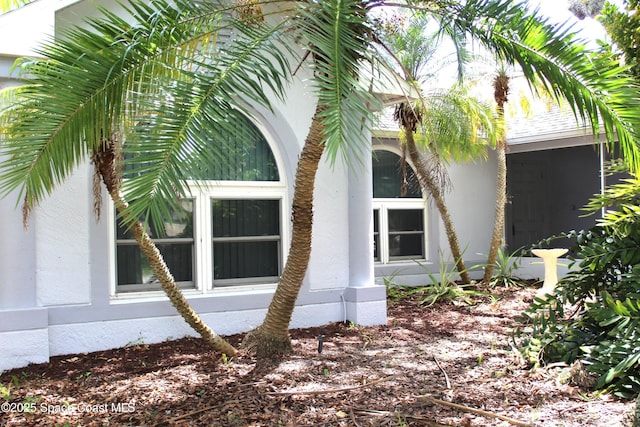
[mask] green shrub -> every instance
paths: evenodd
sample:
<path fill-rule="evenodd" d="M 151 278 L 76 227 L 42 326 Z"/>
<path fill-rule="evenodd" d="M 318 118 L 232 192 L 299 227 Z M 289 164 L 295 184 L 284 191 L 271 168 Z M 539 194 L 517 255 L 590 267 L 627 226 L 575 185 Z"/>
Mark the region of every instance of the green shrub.
<path fill-rule="evenodd" d="M 494 273 L 490 281 L 486 284 L 490 289 L 498 286 L 507 287 L 519 286 L 522 287 L 526 286 L 526 283 L 515 275 L 515 271 L 519 269 L 520 265 L 520 258 L 522 254 L 522 247 L 510 253 L 505 253 L 504 248 L 499 248 L 495 264 Z"/>
<path fill-rule="evenodd" d="M 532 365 L 561 361 L 572 363 L 578 360 L 582 361 L 590 372 L 597 376 L 596 388 L 610 390 L 621 396 L 629 397 L 640 392 L 640 287 L 640 209 L 639 205 L 640 179 L 634 178 L 608 188 L 604 194 L 593 199 L 587 207 L 591 210 L 597 210 L 603 207 L 614 207 L 590 230 L 565 234 L 560 237 L 573 237 L 576 241 L 572 258 L 578 268 L 571 271 L 560 281 L 553 295 L 534 299 L 515 329 L 515 338 L 520 341 L 522 353 Z"/>
<path fill-rule="evenodd" d="M 389 278 L 385 278 L 384 282 L 387 289 L 387 295 L 391 301 L 397 301 L 417 294 L 421 299 L 421 305 L 427 306 L 431 306 L 440 301 L 462 301 L 469 305 L 475 304 L 475 297 L 488 295 L 490 294 L 475 289 L 475 283 L 465 284 L 459 284 L 455 282 L 461 273 L 457 271 L 456 262 L 447 263 L 441 253 L 438 274 L 434 274 L 429 266 L 418 261 L 414 261 L 422 268 L 430 283 L 422 286 L 409 286 L 399 285 L 394 282 L 395 273 Z"/>

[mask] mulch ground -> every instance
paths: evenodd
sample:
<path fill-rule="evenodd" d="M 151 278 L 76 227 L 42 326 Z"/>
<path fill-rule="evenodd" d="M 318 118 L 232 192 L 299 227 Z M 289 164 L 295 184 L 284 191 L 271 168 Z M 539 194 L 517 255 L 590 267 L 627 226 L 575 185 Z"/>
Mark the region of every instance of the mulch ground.
<path fill-rule="evenodd" d="M 208 350 L 200 339 L 188 338 L 151 345 L 142 344 L 106 351 L 51 358 L 51 362 L 6 372 L 0 375 L 0 426 L 414 426 L 628 426 L 632 403 L 582 389 L 570 381 L 575 370 L 563 366 L 548 367 L 534 371 L 527 370 L 512 345 L 511 333 L 514 320 L 527 306 L 535 290 L 510 288 L 496 291 L 498 300 L 486 300 L 473 306 L 445 303 L 422 307 L 417 296 L 390 304 L 387 326 L 363 327 L 338 323 L 319 328 L 292 330 L 295 353 L 276 363 L 260 363 L 246 355 L 227 360 Z M 322 353 L 318 353 L 318 338 L 324 335 Z M 242 336 L 227 337 L 234 344 L 240 343 Z"/>

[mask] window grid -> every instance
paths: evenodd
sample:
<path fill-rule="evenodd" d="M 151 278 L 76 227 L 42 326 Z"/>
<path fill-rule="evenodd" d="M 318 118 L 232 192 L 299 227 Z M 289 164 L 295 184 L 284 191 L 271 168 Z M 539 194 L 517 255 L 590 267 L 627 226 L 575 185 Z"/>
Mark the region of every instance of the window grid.
<path fill-rule="evenodd" d="M 240 122 L 247 119 L 237 114 L 230 118 L 231 132 L 226 134 L 218 133 L 223 140 L 218 141 L 228 147 L 226 159 L 218 159 L 189 185 L 193 199 L 189 199 L 190 211 L 188 225 L 178 224 L 162 224 L 169 231 L 189 231 L 187 235 L 170 234 L 160 237 L 151 235 L 152 239 L 165 255 L 165 259 L 179 287 L 205 293 L 220 287 L 228 287 L 234 285 L 276 285 L 287 252 L 281 243 L 289 238 L 283 213 L 286 201 L 286 184 L 281 181 L 276 159 L 266 139 L 257 127 L 248 128 Z M 113 296 L 128 293 L 132 296 L 137 292 L 160 291 L 160 284 L 152 279 L 146 260 L 140 252 L 134 239 L 116 225 L 114 229 Z M 232 218 L 238 224 L 230 224 L 229 233 L 222 235 L 214 235 L 212 200 L 254 206 L 254 210 L 241 217 Z M 234 274 L 220 278 L 214 268 L 216 250 L 219 259 L 229 253 L 242 259 L 236 261 Z M 268 221 L 270 230 L 259 230 Z"/>
<path fill-rule="evenodd" d="M 406 193 L 401 192 L 403 180 L 403 176 L 401 168 L 401 157 L 396 153 L 388 149 L 375 148 L 372 154 L 373 190 L 373 220 L 374 262 L 384 264 L 409 260 L 425 260 L 427 251 L 426 242 L 427 219 L 426 214 L 426 202 L 417 184 L 414 171 L 410 165 L 406 164 Z"/>
<path fill-rule="evenodd" d="M 423 200 L 401 201 L 394 199 L 385 200 L 379 199 L 374 201 L 374 261 L 379 263 L 386 264 L 392 262 L 411 260 L 426 260 L 426 225 L 425 204 Z M 396 230 L 389 222 L 389 214 L 400 213 L 406 213 L 408 212 L 420 212 L 421 216 L 418 229 L 412 230 Z M 409 247 L 419 249 L 410 254 L 397 254 L 398 250 L 402 251 L 404 247 L 396 245 L 394 248 L 393 239 L 400 240 L 413 237 L 414 242 Z"/>

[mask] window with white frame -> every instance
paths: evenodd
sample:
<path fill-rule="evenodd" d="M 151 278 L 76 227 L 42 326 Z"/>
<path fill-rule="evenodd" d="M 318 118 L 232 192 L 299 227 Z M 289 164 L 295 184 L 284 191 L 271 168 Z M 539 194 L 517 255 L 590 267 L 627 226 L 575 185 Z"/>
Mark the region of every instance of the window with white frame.
<path fill-rule="evenodd" d="M 194 181 L 191 187 L 192 199 L 181 202 L 181 208 L 173 213 L 171 222 L 167 224 L 150 224 L 149 231 L 179 286 L 207 291 L 218 287 L 251 284 L 271 284 L 277 282 L 283 263 L 283 210 L 285 195 L 285 184 L 281 181 L 275 157 L 265 137 L 248 119 L 238 113 L 232 118 L 237 125 L 233 134 L 227 135 L 225 155 L 203 173 L 204 180 Z M 150 267 L 130 234 L 116 223 L 116 292 L 135 292 L 160 289 Z"/>
<path fill-rule="evenodd" d="M 426 228 L 425 201 L 412 169 L 408 163 L 402 169 L 402 160 L 399 155 L 391 151 L 380 149 L 375 149 L 372 155 L 373 182 L 374 232 L 374 261 L 382 263 L 413 259 L 424 259 L 426 252 L 426 243 L 425 232 Z"/>

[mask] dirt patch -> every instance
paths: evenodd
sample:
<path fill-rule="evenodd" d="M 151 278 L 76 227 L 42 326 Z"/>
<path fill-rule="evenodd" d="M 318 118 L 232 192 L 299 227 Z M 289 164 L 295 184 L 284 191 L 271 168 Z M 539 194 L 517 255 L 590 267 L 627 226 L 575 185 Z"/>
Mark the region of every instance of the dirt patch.
<path fill-rule="evenodd" d="M 372 327 L 362 327 L 338 323 L 319 328 L 292 330 L 295 353 L 276 364 L 257 364 L 247 355 L 225 361 L 207 349 L 201 339 L 189 338 L 150 345 L 140 344 L 114 350 L 52 358 L 51 362 L 0 374 L 0 425 L 7 426 L 167 426 L 510 426 L 516 421 L 537 426 L 625 426 L 633 404 L 610 396 L 591 393 L 567 383 L 569 368 L 552 367 L 532 372 L 527 370 L 513 348 L 510 334 L 514 320 L 528 305 L 535 290 L 514 288 L 498 291 L 497 300 L 487 300 L 474 306 L 441 304 L 426 308 L 419 306 L 419 296 L 389 304 L 388 325 Z M 496 418 L 445 405 L 438 400 L 488 412 L 503 418 Z M 242 336 L 232 336 L 229 341 L 237 345 Z M 318 353 L 319 335 L 323 335 L 322 352 Z"/>

